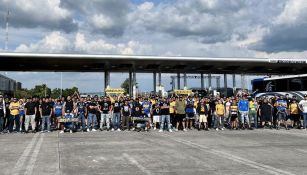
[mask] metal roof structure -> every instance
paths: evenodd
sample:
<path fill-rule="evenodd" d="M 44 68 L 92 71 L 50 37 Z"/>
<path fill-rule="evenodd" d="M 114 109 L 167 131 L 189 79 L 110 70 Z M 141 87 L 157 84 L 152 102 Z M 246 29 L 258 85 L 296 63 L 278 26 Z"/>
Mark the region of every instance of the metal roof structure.
<path fill-rule="evenodd" d="M 124 55 L 103 55 L 81 54 L 51 54 L 29 53 L 0 53 L 0 71 L 40 71 L 83 72 L 101 72 L 107 70 L 113 72 L 127 72 L 130 70 L 134 70 L 137 72 L 151 72 L 174 73 L 178 72 L 195 73 L 221 73 L 232 74 L 236 73 L 257 74 L 302 74 L 306 73 L 307 67 L 307 59 L 281 59 L 259 58 L 248 58 L 226 57 L 222 58 L 212 57 L 192 57 L 170 56 L 146 56 Z"/>

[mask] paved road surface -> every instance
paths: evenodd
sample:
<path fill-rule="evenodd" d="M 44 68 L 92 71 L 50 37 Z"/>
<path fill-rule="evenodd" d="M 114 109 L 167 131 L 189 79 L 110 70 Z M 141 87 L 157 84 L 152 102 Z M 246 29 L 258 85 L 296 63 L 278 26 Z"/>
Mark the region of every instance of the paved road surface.
<path fill-rule="evenodd" d="M 52 175 L 57 174 L 127 174 L 131 175 L 138 174 L 142 175 L 147 174 L 166 174 L 173 175 L 182 174 L 186 175 L 205 174 L 252 174 L 256 175 L 273 174 L 280 175 L 307 174 L 307 131 L 297 130 L 282 130 L 278 131 L 274 130 L 255 130 L 251 131 L 195 131 L 167 133 L 169 132 L 160 133 L 153 131 L 148 133 L 128 132 L 100 132 L 65 134 L 60 135 L 56 132 L 50 133 L 0 135 L 0 174 L 34 174 L 41 175 L 48 174 Z"/>

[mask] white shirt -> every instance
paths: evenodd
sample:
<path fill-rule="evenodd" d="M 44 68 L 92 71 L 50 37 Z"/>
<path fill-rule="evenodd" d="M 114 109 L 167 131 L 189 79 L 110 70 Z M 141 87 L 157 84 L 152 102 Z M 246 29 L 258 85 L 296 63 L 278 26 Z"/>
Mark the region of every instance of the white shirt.
<path fill-rule="evenodd" d="M 301 100 L 299 103 L 300 106 L 302 107 L 303 113 L 307 113 L 307 100 Z"/>

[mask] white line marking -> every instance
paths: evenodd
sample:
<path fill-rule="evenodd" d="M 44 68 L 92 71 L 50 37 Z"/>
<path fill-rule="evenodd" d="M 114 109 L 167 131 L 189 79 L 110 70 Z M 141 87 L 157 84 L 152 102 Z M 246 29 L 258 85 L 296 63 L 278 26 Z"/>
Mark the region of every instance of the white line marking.
<path fill-rule="evenodd" d="M 166 137 L 179 143 L 185 144 L 185 145 L 196 148 L 201 149 L 209 153 L 222 157 L 226 159 L 229 159 L 237 162 L 254 168 L 260 170 L 264 171 L 271 174 L 278 175 L 282 174 L 287 175 L 294 175 L 293 173 L 289 172 L 279 169 L 275 168 L 271 166 L 256 162 L 237 156 L 233 155 L 223 151 L 220 151 L 201 145 L 188 141 L 174 138 L 167 134 L 161 134 L 160 136 Z"/>
<path fill-rule="evenodd" d="M 22 154 L 19 158 L 15 165 L 14 170 L 13 168 L 13 173 L 11 174 L 15 175 L 18 175 L 24 164 L 32 149 L 32 148 L 34 145 L 36 141 L 39 134 L 37 132 L 33 137 L 29 144 L 28 144 L 26 148 Z"/>
<path fill-rule="evenodd" d="M 151 172 L 149 171 L 143 166 L 139 163 L 132 157 L 126 153 L 123 153 L 123 157 L 127 159 L 133 164 L 139 168 L 144 174 L 151 175 Z"/>
<path fill-rule="evenodd" d="M 33 152 L 32 156 L 26 169 L 25 175 L 31 175 L 33 171 L 34 166 L 39 152 L 40 150 L 40 148 L 43 142 L 44 134 L 41 134 L 39 140 L 36 145 Z"/>

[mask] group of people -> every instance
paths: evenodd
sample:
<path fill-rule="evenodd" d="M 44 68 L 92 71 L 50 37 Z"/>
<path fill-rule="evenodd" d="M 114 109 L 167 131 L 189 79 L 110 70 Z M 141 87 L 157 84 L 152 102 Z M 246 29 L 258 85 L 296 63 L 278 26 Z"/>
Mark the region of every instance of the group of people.
<path fill-rule="evenodd" d="M 306 129 L 307 125 L 307 95 L 305 95 L 303 100 L 298 101 L 295 97 L 281 96 L 253 98 L 247 95 L 225 98 L 210 96 L 206 97 L 175 95 L 170 97 L 148 96 L 133 98 L 121 95 L 117 96 L 91 97 L 82 97 L 76 96 L 56 99 L 35 97 L 25 99 L 5 98 L 0 94 L 0 133 L 10 133 L 19 132 L 23 133 L 36 132 L 49 132 L 59 130 L 61 134 L 66 131 L 71 132 L 88 132 L 100 130 L 115 131 L 130 130 L 147 131 L 151 130 L 168 131 L 187 131 L 192 129 L 205 130 L 232 130 L 265 128 L 276 129 L 283 127 L 287 130 L 291 128 Z"/>

